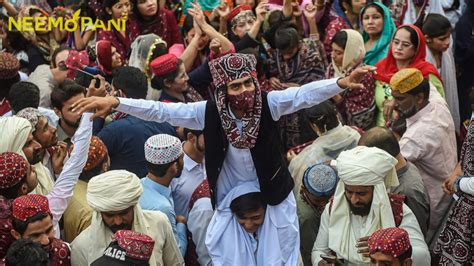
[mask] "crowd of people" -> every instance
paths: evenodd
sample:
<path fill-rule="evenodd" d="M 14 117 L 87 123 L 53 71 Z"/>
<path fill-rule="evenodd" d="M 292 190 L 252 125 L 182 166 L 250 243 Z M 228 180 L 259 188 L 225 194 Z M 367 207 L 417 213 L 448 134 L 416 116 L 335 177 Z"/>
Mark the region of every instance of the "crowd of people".
<path fill-rule="evenodd" d="M 183 0 L 0 0 L 0 265 L 14 266 L 159 265 L 416 265 L 474 265 L 474 122 L 474 0 Z M 124 27 L 97 27 L 101 25 L 120 25 Z"/>

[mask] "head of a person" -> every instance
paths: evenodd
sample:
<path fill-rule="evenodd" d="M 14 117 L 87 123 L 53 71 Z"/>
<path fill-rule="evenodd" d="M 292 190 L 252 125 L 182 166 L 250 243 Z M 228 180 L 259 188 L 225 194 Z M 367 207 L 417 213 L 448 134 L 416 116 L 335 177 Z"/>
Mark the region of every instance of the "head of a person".
<path fill-rule="evenodd" d="M 379 5 L 375 3 L 371 3 L 364 8 L 361 13 L 362 25 L 364 31 L 370 36 L 376 36 L 376 37 L 380 36 L 383 30 L 384 24 L 384 11 Z"/>
<path fill-rule="evenodd" d="M 92 224 L 98 223 L 103 225 L 114 233 L 120 230 L 132 230 L 135 219 L 141 210 L 137 204 L 143 191 L 140 180 L 136 175 L 125 170 L 111 170 L 91 178 L 88 183 L 86 197 L 89 205 L 95 213 L 93 215 Z"/>
<path fill-rule="evenodd" d="M 227 19 L 229 32 L 232 32 L 233 36 L 235 36 L 239 39 L 243 38 L 247 32 L 249 32 L 256 20 L 256 18 L 252 10 L 252 7 L 248 5 L 238 5 L 229 14 Z"/>
<path fill-rule="evenodd" d="M 340 123 L 338 119 L 338 113 L 335 106 L 330 101 L 326 101 L 310 108 L 305 109 L 304 112 L 305 116 L 310 124 L 311 128 L 320 136 L 326 133 L 330 130 L 336 128 Z"/>
<path fill-rule="evenodd" d="M 42 245 L 43 249 L 49 251 L 52 242 L 55 237 L 55 232 L 51 213 L 48 200 L 45 196 L 37 194 L 30 194 L 21 196 L 15 199 L 12 204 L 12 226 L 13 228 L 11 232 L 12 236 L 16 239 L 30 239 Z"/>
<path fill-rule="evenodd" d="M 297 31 L 294 27 L 290 26 L 283 26 L 278 29 L 275 34 L 275 41 L 274 39 L 276 50 L 277 48 L 283 60 L 287 61 L 291 59 L 297 55 L 300 45 L 300 39 L 299 35 Z"/>
<path fill-rule="evenodd" d="M 451 24 L 448 19 L 444 16 L 439 14 L 432 13 L 428 14 L 424 22 L 423 21 L 422 31 L 426 39 L 427 46 L 432 50 L 439 52 L 444 52 L 450 47 L 451 34 L 453 30 Z"/>
<path fill-rule="evenodd" d="M 406 119 L 401 117 L 400 116 L 397 120 L 393 121 L 390 128 L 397 140 L 399 141 L 406 131 L 407 128 L 406 123 Z"/>
<path fill-rule="evenodd" d="M 195 30 L 193 22 L 193 17 L 191 16 L 186 16 L 182 28 L 182 34 L 184 38 L 186 44 L 189 44 L 194 37 L 195 35 Z M 209 46 L 208 45 L 210 40 L 208 36 L 204 33 L 203 34 L 200 38 L 198 44 L 198 50 L 200 51 L 204 49 Z M 208 23 L 209 23 L 208 17 L 206 15 L 205 18 Z"/>
<path fill-rule="evenodd" d="M 0 119 L 0 134 L 3 138 L 3 142 L 0 142 L 1 152 L 11 151 L 18 153 L 23 153 L 28 162 L 32 165 L 34 165 L 42 160 L 42 153 L 43 149 L 40 143 L 36 141 L 33 135 L 31 123 L 26 119 L 14 116 Z"/>
<path fill-rule="evenodd" d="M 19 154 L 11 152 L 0 153 L 0 175 L 2 178 L 0 181 L 0 195 L 8 199 L 13 199 L 19 196 L 28 194 L 37 186 L 38 182 L 34 166 L 31 166 L 25 158 Z"/>
<path fill-rule="evenodd" d="M 71 111 L 72 109 L 72 105 L 77 101 L 84 98 L 86 92 L 86 88 L 82 86 L 71 80 L 66 79 L 62 84 L 54 88 L 51 94 L 51 101 L 54 111 L 59 118 L 68 126 L 75 129 L 79 127 L 81 116 L 76 113 Z"/>
<path fill-rule="evenodd" d="M 11 109 L 13 114 L 17 113 L 21 110 L 29 107 L 34 108 L 38 108 L 39 104 L 40 95 L 38 86 L 33 83 L 25 81 L 21 81 L 16 83 L 12 86 L 8 97 Z"/>
<path fill-rule="evenodd" d="M 344 56 L 345 49 L 348 37 L 347 32 L 345 31 L 338 31 L 334 36 L 331 42 L 331 51 L 332 49 L 331 55 L 332 59 L 336 66 L 341 67 L 342 67 Z"/>
<path fill-rule="evenodd" d="M 55 80 L 59 83 L 62 83 L 67 77 L 68 71 L 68 67 L 66 66 L 66 62 L 69 56 L 70 51 L 71 53 L 71 48 L 70 48 L 66 46 L 60 46 L 54 50 L 52 55 L 51 58 L 51 69 L 53 69 L 53 76 Z"/>
<path fill-rule="evenodd" d="M 179 177 L 182 172 L 184 164 L 183 159 L 184 154 L 181 141 L 176 137 L 165 134 L 160 134 L 150 137 L 145 143 L 145 158 L 147 162 L 147 171 L 156 177 Z"/>
<path fill-rule="evenodd" d="M 407 231 L 402 228 L 392 227 L 394 228 L 389 228 L 381 229 L 373 233 L 368 239 L 368 243 L 371 265 L 374 266 L 388 265 L 397 266 L 410 266 L 414 263 L 411 258 L 412 254 L 412 248 Z"/>
<path fill-rule="evenodd" d="M 100 138 L 96 136 L 92 136 L 89 148 L 87 160 L 85 165 L 79 178 L 83 181 L 87 182 L 93 177 L 106 172 L 110 169 L 110 158 L 108 154 L 107 148 Z M 73 143 L 70 148 L 70 154 L 72 154 L 74 147 Z"/>
<path fill-rule="evenodd" d="M 40 266 L 46 266 L 50 265 L 49 254 L 42 248 L 41 244 L 37 243 L 30 239 L 19 239 L 12 243 L 12 245 L 8 249 L 5 259 L 6 265 L 21 266 L 19 265 Z"/>
<path fill-rule="evenodd" d="M 19 73 L 20 63 L 16 57 L 12 54 L 4 52 L 0 52 L 0 82 L 3 86 L 0 86 L 0 100 L 2 100 L 9 97 L 10 88 L 16 83 L 20 81 L 20 77 Z"/>
<path fill-rule="evenodd" d="M 231 202 L 230 207 L 231 211 L 235 216 L 239 224 L 243 227 L 245 231 L 251 234 L 256 233 L 260 226 L 263 224 L 265 216 L 266 208 L 266 203 L 262 196 L 261 192 L 253 192 L 251 193 L 244 194 L 236 198 Z"/>
<path fill-rule="evenodd" d="M 138 18 L 141 19 L 151 19 L 156 16 L 157 13 L 159 9 L 158 2 L 157 0 L 132 0 L 131 2 L 133 14 Z"/>
<path fill-rule="evenodd" d="M 107 40 L 101 40 L 96 43 L 96 48 L 97 60 L 100 70 L 107 75 L 112 75 L 112 70 L 122 66 L 123 64 L 121 56 L 117 51 L 116 47 L 112 43 L 111 41 Z"/>
<path fill-rule="evenodd" d="M 205 145 L 204 132 L 200 130 L 194 130 L 186 128 L 184 130 L 184 134 L 186 137 L 186 141 L 193 144 L 192 145 L 192 146 L 195 152 L 202 154 L 206 153 L 205 152 Z"/>
<path fill-rule="evenodd" d="M 155 59 L 161 56 L 168 54 L 168 50 L 167 43 L 163 40 L 160 38 L 155 39 L 155 40 L 147 51 L 147 53 L 144 67 L 144 71 L 147 77 L 148 78 L 152 77 L 153 73 L 150 65 Z"/>
<path fill-rule="evenodd" d="M 49 123 L 48 119 L 35 108 L 28 107 L 21 110 L 15 115 L 27 119 L 31 123 L 32 127 L 32 132 L 34 139 L 40 143 L 43 149 L 49 148 L 57 144 L 58 140 L 57 131 L 55 127 Z"/>
<path fill-rule="evenodd" d="M 33 24 L 35 31 L 36 36 L 41 35 L 45 35 L 49 33 L 50 29 L 47 27 L 48 23 L 48 19 L 49 15 L 46 11 L 41 8 L 37 6 L 33 6 L 29 8 L 29 14 L 33 19 Z"/>
<path fill-rule="evenodd" d="M 104 252 L 102 256 L 93 262 L 90 266 L 103 266 L 134 265 L 147 266 L 149 265 L 149 261 L 152 255 L 155 241 L 147 235 L 129 230 L 119 230 L 114 235 L 111 242 Z"/>
<path fill-rule="evenodd" d="M 351 13 L 355 15 L 359 15 L 363 7 L 365 7 L 367 1 L 365 0 L 340 0 L 339 3 L 343 10 Z"/>
<path fill-rule="evenodd" d="M 334 194 L 337 184 L 339 180 L 337 174 L 333 168 L 327 165 L 323 164 L 317 164 L 307 168 L 303 176 L 303 183 L 302 188 L 301 195 L 305 201 L 315 207 L 320 208 L 324 208 L 328 201 L 330 197 Z"/>
<path fill-rule="evenodd" d="M 430 86 L 429 81 L 423 77 L 422 73 L 418 69 L 412 68 L 406 68 L 408 69 L 403 69 L 394 74 L 390 81 L 390 85 L 392 89 L 392 95 L 394 98 L 396 103 L 395 108 L 400 117 L 405 119 L 414 115 L 424 107 L 425 107 L 429 100 Z"/>
<path fill-rule="evenodd" d="M 147 94 L 148 86 L 147 79 L 144 73 L 139 69 L 135 67 L 127 66 L 123 66 L 113 70 L 112 74 L 113 78 L 111 84 L 116 96 L 138 99 L 145 99 Z"/>
<path fill-rule="evenodd" d="M 32 128 L 30 125 L 30 131 L 24 144 L 22 150 L 25 155 L 26 158 L 31 165 L 34 165 L 40 162 L 42 159 L 43 154 L 44 150 L 42 146 L 35 138 L 33 134 Z"/>
<path fill-rule="evenodd" d="M 151 80 L 151 84 L 154 89 L 166 89 L 175 92 L 182 93 L 186 91 L 187 87 L 187 82 L 189 79 L 183 61 L 177 57 L 173 54 L 169 53 L 158 57 L 151 62 L 150 65 L 153 75 Z"/>
<path fill-rule="evenodd" d="M 344 197 L 347 202 L 349 211 L 355 215 L 366 216 L 370 213 L 372 206 L 374 200 L 379 201 L 384 199 L 374 196 L 382 193 L 386 193 L 386 189 L 399 185 L 398 180 L 396 175 L 395 166 L 398 161 L 392 156 L 386 152 L 378 148 L 374 147 L 357 146 L 355 148 L 341 152 L 337 159 L 337 172 L 341 181 L 336 189 L 336 196 Z M 389 205 L 389 202 L 384 203 Z"/>
<path fill-rule="evenodd" d="M 101 15 L 103 20 L 111 20 L 128 19 L 128 16 L 132 9 L 132 5 L 130 1 L 131 0 L 104 0 L 102 3 L 102 13 Z"/>
<path fill-rule="evenodd" d="M 363 146 L 372 147 L 376 147 L 389 153 L 391 156 L 396 157 L 400 154 L 400 147 L 397 138 L 391 130 L 384 127 L 374 127 L 365 132 L 361 137 L 359 141 L 358 145 Z"/>
<path fill-rule="evenodd" d="M 391 51 L 395 60 L 399 61 L 412 62 L 416 54 L 418 49 L 420 49 L 419 44 L 421 35 L 419 38 L 417 31 L 413 28 L 417 26 L 411 26 L 405 25 L 398 28 L 394 35 L 391 45 Z"/>

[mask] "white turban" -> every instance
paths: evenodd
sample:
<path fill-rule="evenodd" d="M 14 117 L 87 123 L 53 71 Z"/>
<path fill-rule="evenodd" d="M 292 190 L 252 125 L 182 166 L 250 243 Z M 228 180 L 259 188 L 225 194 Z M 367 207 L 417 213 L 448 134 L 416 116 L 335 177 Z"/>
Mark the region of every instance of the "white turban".
<path fill-rule="evenodd" d="M 398 161 L 386 152 L 378 148 L 372 147 L 359 146 L 354 149 L 342 152 L 337 159 L 337 169 L 340 180 L 337 186 L 329 219 L 329 248 L 345 259 L 353 263 L 359 264 L 368 263 L 369 259 L 363 257 L 357 253 L 356 243 L 357 239 L 353 239 L 353 235 L 350 219 L 350 209 L 348 201 L 345 196 L 345 185 L 358 186 L 374 186 L 371 209 L 367 217 L 367 221 L 362 229 L 362 236 L 369 236 L 378 229 L 390 227 L 395 227 L 394 218 L 392 212 L 389 198 L 388 198 L 386 186 L 390 187 L 398 185 L 398 179 L 396 173 L 395 166 Z"/>
<path fill-rule="evenodd" d="M 137 204 L 143 191 L 139 178 L 134 174 L 125 170 L 112 170 L 94 177 L 89 181 L 87 191 L 87 200 L 92 209 L 99 212 L 106 212 L 121 211 Z"/>
<path fill-rule="evenodd" d="M 23 150 L 22 150 L 25 144 L 32 129 L 31 124 L 28 120 L 18 117 L 10 117 L 6 118 L 0 118 L 0 137 L 1 135 L 0 144 L 0 153 L 8 151 L 18 153 L 24 156 Z"/>

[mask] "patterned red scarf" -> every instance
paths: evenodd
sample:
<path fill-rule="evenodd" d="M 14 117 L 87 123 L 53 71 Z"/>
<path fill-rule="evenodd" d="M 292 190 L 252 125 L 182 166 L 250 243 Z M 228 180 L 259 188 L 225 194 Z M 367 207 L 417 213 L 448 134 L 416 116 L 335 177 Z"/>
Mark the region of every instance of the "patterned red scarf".
<path fill-rule="evenodd" d="M 249 149 L 254 147 L 256 143 L 260 124 L 260 119 L 262 111 L 262 96 L 259 84 L 257 79 L 256 66 L 256 60 L 253 55 L 241 54 L 228 54 L 210 62 L 209 65 L 211 73 L 216 89 L 216 102 L 218 111 L 221 119 L 221 123 L 228 140 L 235 148 L 244 149 Z M 243 126 L 242 135 L 240 132 L 230 110 L 227 97 L 227 84 L 231 81 L 245 77 L 251 77 L 255 85 L 255 99 L 253 108 L 248 110 L 241 119 Z"/>

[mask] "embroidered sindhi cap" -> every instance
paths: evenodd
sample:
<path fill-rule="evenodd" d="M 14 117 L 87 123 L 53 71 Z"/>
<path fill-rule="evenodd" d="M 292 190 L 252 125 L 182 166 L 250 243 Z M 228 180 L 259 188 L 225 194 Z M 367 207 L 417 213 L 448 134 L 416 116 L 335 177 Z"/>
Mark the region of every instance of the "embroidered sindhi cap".
<path fill-rule="evenodd" d="M 150 66 L 152 71 L 154 75 L 158 76 L 162 76 L 170 73 L 177 70 L 179 60 L 176 56 L 176 55 L 170 53 L 158 57 L 151 62 Z"/>
<path fill-rule="evenodd" d="M 338 177 L 335 170 L 331 167 L 327 165 L 323 164 L 316 164 L 316 165 L 309 167 L 305 172 L 303 176 L 303 181 L 306 188 L 309 192 L 315 196 L 320 197 L 328 197 L 334 194 L 339 178 Z"/>
<path fill-rule="evenodd" d="M 87 171 L 91 170 L 98 166 L 104 159 L 107 155 L 108 153 L 107 148 L 100 138 L 96 136 L 92 136 L 89 148 L 87 161 L 85 167 L 84 165 L 84 170 Z M 73 143 L 69 150 L 71 154 L 72 152 L 74 147 Z"/>
<path fill-rule="evenodd" d="M 5 189 L 10 188 L 14 186 L 20 182 L 27 172 L 27 162 L 25 158 L 19 154 L 11 152 L 5 152 L 0 154 L 0 189 Z"/>
<path fill-rule="evenodd" d="M 20 66 L 19 60 L 13 55 L 14 54 L 4 52 L 0 52 L 0 80 L 9 79 L 14 78 L 18 73 Z"/>
<path fill-rule="evenodd" d="M 423 82 L 424 78 L 422 72 L 415 68 L 406 68 L 408 69 L 403 69 L 399 71 L 393 75 L 390 81 L 390 85 L 392 89 L 392 90 L 396 90 L 400 92 L 401 93 L 405 93 L 415 88 Z"/>
<path fill-rule="evenodd" d="M 410 243 L 409 239 L 408 234 L 404 229 L 395 227 L 389 228 L 381 229 L 375 232 L 369 237 L 368 241 L 368 245 L 370 254 L 375 254 L 373 253 L 380 252 L 384 254 L 392 256 L 396 258 L 408 251 L 410 247 Z"/>
<path fill-rule="evenodd" d="M 30 194 L 22 196 L 17 198 L 13 201 L 12 208 L 12 214 L 14 218 L 22 221 L 26 221 L 29 218 L 39 213 L 46 213 L 51 214 L 49 207 L 49 203 L 47 198 L 45 196 L 37 194 Z"/>
<path fill-rule="evenodd" d="M 145 158 L 148 162 L 153 164 L 162 165 L 173 162 L 179 158 L 183 153 L 182 145 L 180 140 L 173 136 L 165 134 L 159 134 L 151 137 L 146 141 L 145 146 Z"/>

